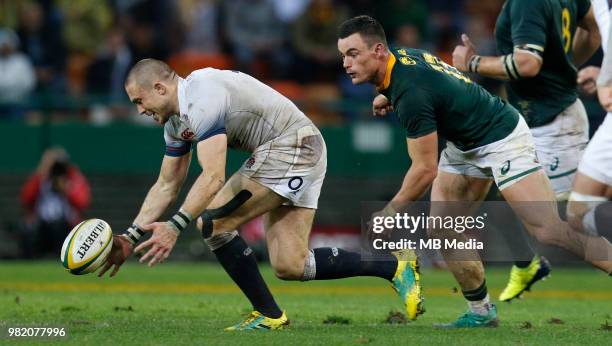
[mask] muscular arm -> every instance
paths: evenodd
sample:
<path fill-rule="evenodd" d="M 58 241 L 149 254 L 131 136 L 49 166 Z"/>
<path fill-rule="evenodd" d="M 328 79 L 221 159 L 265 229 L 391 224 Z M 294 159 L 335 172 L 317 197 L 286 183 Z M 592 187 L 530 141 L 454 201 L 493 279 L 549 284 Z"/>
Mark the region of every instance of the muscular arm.
<path fill-rule="evenodd" d="M 593 8 L 591 7 L 586 15 L 578 23 L 578 28 L 574 36 L 573 51 L 573 61 L 576 66 L 581 66 L 590 58 L 601 45 L 601 38 L 598 26 L 594 16 Z"/>
<path fill-rule="evenodd" d="M 397 211 L 408 202 L 417 200 L 424 195 L 433 182 L 437 174 L 438 152 L 438 141 L 437 132 L 432 133 L 415 139 L 407 138 L 408 153 L 411 159 L 412 164 L 405 176 L 401 187 L 399 191 L 394 197 L 391 202 L 391 207 Z"/>
<path fill-rule="evenodd" d="M 534 77 L 539 73 L 543 63 L 543 59 L 535 53 L 523 49 L 515 48 L 513 54 L 509 56 L 479 56 L 479 63 L 476 71 L 471 71 L 486 77 L 501 80 L 517 79 Z M 456 47 L 453 53 L 453 66 L 463 72 L 470 72 L 469 68 L 472 57 L 476 56 L 476 50 L 473 44 L 465 34 L 462 36 L 463 44 Z"/>
<path fill-rule="evenodd" d="M 514 62 L 520 78 L 531 78 L 536 76 L 539 72 L 543 64 L 543 60 L 529 53 L 522 52 L 516 49 L 514 50 Z M 481 58 L 480 66 L 477 73 L 483 76 L 500 80 L 510 80 L 509 76 L 506 71 L 506 65 L 502 56 L 490 57 L 492 56 L 486 57 L 487 56 Z"/>
<path fill-rule="evenodd" d="M 137 216 L 133 222 L 138 225 L 146 225 L 158 220 L 171 203 L 175 200 L 186 178 L 191 157 L 191 153 L 178 157 L 168 156 L 164 156 L 161 167 L 159 176 L 156 182 L 149 191 Z"/>
<path fill-rule="evenodd" d="M 227 136 L 224 134 L 220 134 L 211 137 L 198 143 L 197 148 L 198 160 L 202 168 L 202 172 L 191 188 L 181 208 L 194 217 L 201 214 L 212 200 L 216 193 L 221 189 L 225 182 L 226 152 L 227 154 Z"/>

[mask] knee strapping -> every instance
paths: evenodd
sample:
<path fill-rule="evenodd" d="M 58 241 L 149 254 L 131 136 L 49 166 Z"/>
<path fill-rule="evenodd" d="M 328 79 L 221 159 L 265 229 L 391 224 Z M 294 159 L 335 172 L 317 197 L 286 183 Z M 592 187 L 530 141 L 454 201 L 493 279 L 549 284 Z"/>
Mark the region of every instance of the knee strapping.
<path fill-rule="evenodd" d="M 569 206 L 571 205 L 572 202 L 577 202 L 582 203 L 586 205 L 586 209 L 593 209 L 602 203 L 608 201 L 608 198 L 601 196 L 588 195 L 579 193 L 572 191 L 569 196 L 568 200 L 570 204 L 568 204 L 567 217 L 577 217 L 574 211 L 570 210 Z"/>
<path fill-rule="evenodd" d="M 231 241 L 237 236 L 238 236 L 238 232 L 237 231 L 234 231 L 230 232 L 224 232 L 205 239 L 204 240 L 207 245 L 211 251 L 214 251 L 220 248 L 225 245 Z"/>
<path fill-rule="evenodd" d="M 611 233 L 609 230 L 610 221 L 612 220 L 612 203 L 606 202 L 607 203 L 602 203 L 591 209 L 583 216 L 582 222 L 584 229 L 589 233 L 595 236 L 603 236 L 609 238 Z"/>
<path fill-rule="evenodd" d="M 213 220 L 218 219 L 225 217 L 229 215 L 245 203 L 249 199 L 252 197 L 252 193 L 247 190 L 242 190 L 228 202 L 224 205 L 219 208 L 213 209 L 208 209 L 201 215 L 202 219 L 202 234 L 205 239 L 210 238 L 213 232 Z"/>
<path fill-rule="evenodd" d="M 301 281 L 305 281 L 314 280 L 316 276 L 316 262 L 314 254 L 315 253 L 311 250 L 310 250 L 305 260 L 304 271 Z"/>

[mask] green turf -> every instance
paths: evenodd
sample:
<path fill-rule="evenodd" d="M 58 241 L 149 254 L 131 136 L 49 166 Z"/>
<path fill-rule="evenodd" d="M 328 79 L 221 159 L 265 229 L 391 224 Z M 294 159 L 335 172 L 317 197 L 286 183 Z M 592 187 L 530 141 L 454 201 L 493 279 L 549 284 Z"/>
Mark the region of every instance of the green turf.
<path fill-rule="evenodd" d="M 82 345 L 200 345 L 223 344 L 231 345 L 376 344 L 384 345 L 451 344 L 523 344 L 532 345 L 555 344 L 612 345 L 612 332 L 601 327 L 608 320 L 612 325 L 612 294 L 610 278 L 591 270 L 555 270 L 549 280 L 536 286 L 534 291 L 518 302 L 497 304 L 502 326 L 496 329 L 447 331 L 433 329 L 432 324 L 452 320 L 465 310 L 466 306 L 449 273 L 437 271 L 424 271 L 423 278 L 427 312 L 418 321 L 405 324 L 391 324 L 384 322 L 390 311 L 402 309 L 399 299 L 383 280 L 372 278 L 319 282 L 283 282 L 275 278 L 267 267 L 264 274 L 279 302 L 291 320 L 291 329 L 278 332 L 226 333 L 221 329 L 237 322 L 243 314 L 249 312 L 249 304 L 217 265 L 212 264 L 168 263 L 151 269 L 135 263 L 127 263 L 116 278 L 99 279 L 93 275 L 75 276 L 66 273 L 59 263 L 30 263 L 0 262 L 0 325 L 46 325 L 66 326 L 71 337 L 59 342 Z M 496 296 L 505 282 L 506 270 L 488 269 L 488 281 L 492 296 Z M 24 344 L 38 342 L 45 345 L 54 344 L 48 340 L 12 339 L 0 343 Z M 337 324 L 323 324 L 327 318 Z"/>

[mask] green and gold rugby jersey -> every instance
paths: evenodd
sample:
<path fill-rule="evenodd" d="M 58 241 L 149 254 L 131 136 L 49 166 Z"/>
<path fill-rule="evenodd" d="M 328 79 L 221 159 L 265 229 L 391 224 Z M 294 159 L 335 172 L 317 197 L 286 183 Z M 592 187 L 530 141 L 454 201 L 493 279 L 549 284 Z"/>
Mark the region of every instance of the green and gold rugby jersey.
<path fill-rule="evenodd" d="M 590 7 L 590 0 L 507 0 L 497 20 L 495 33 L 498 51 L 503 55 L 511 54 L 516 46 L 524 46 L 541 51 L 543 59 L 543 64 L 538 76 L 509 82 L 508 94 L 509 100 L 522 114 L 530 127 L 542 126 L 550 122 L 577 99 L 577 70 L 572 61 L 573 57 L 572 51 L 573 39 L 579 21 L 586 15 Z"/>
<path fill-rule="evenodd" d="M 384 81 L 377 89 L 391 101 L 402 126 L 406 129 L 408 138 L 417 138 L 436 131 L 464 151 L 483 146 L 507 137 L 515 128 L 520 116 L 517 110 L 498 97 L 494 96 L 454 68 L 422 49 L 392 49 Z"/>

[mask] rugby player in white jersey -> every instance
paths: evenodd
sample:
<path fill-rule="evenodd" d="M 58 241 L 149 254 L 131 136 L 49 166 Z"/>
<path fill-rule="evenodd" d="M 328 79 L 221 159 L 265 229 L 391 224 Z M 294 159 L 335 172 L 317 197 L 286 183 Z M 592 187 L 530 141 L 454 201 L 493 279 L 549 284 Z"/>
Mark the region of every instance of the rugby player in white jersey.
<path fill-rule="evenodd" d="M 572 226 L 589 234 L 603 236 L 612 241 L 612 229 L 609 224 L 612 219 L 612 205 L 609 200 L 612 196 L 612 53 L 610 49 L 612 42 L 612 26 L 610 22 L 612 13 L 607 0 L 594 0 L 592 3 L 595 15 L 602 37 L 602 47 L 605 53 L 600 73 L 596 68 L 590 67 L 583 69 L 579 75 L 579 81 L 585 91 L 590 92 L 597 92 L 601 104 L 608 113 L 588 145 L 583 157 L 580 163 L 569 201 L 567 210 L 568 220 Z M 589 85 L 595 85 L 595 79 L 597 88 L 590 88 Z"/>
<path fill-rule="evenodd" d="M 151 117 L 164 126 L 166 148 L 158 180 L 150 190 L 132 226 L 122 235 L 116 236 L 112 253 L 99 276 L 114 266 L 111 276 L 115 274 L 128 255 L 148 249 L 139 261 L 153 266 L 168 257 L 181 231 L 195 218 L 205 242 L 226 271 L 250 301 L 254 310 L 247 319 L 225 330 L 281 329 L 288 324 L 287 316 L 278 306 L 260 274 L 254 255 L 235 229 L 254 218 L 265 213 L 266 239 L 272 267 L 279 278 L 287 280 L 322 280 L 358 276 L 374 276 L 388 279 L 404 301 L 409 318 L 415 319 L 421 302 L 417 260 L 404 260 L 403 254 L 390 255 L 383 261 L 361 261 L 361 255 L 336 248 L 308 249 L 308 239 L 327 165 L 325 142 L 318 129 L 291 101 L 251 76 L 239 72 L 210 69 L 196 70 L 185 79 L 181 78 L 163 62 L 151 58 L 137 62 L 128 75 L 125 85 L 128 96 L 137 107 L 139 113 Z M 177 196 L 188 172 L 193 146 L 203 171 L 194 183 L 180 209 L 167 222 L 156 222 Z M 226 181 L 226 152 L 228 147 L 250 152 L 250 158 Z M 145 230 L 153 232 L 152 237 L 131 251 Z"/>

